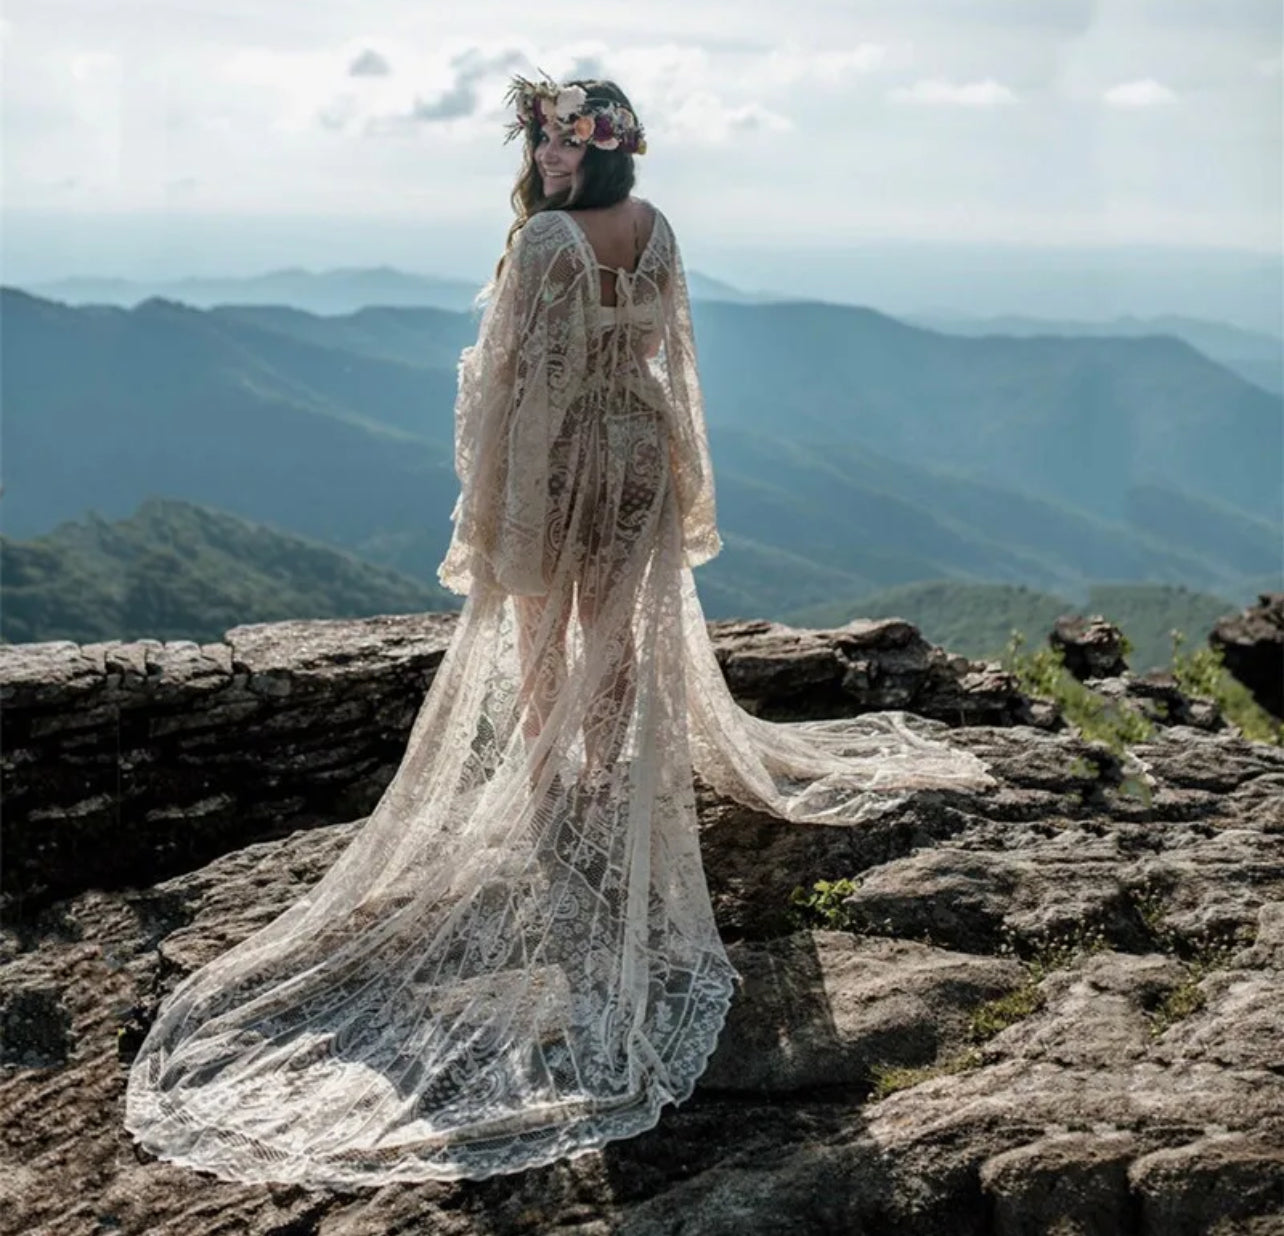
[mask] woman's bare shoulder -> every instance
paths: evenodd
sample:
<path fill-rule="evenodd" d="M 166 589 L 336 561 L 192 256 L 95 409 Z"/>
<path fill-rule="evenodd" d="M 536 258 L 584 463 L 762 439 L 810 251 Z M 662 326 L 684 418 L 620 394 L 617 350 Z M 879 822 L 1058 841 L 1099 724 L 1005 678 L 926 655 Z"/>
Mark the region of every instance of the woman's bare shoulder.
<path fill-rule="evenodd" d="M 645 243 L 654 227 L 662 217 L 660 210 L 644 198 L 630 197 L 611 206 L 599 208 L 567 209 L 561 212 L 568 216 L 598 245 L 610 249 L 618 244 L 630 249 L 634 240 L 639 237 Z"/>

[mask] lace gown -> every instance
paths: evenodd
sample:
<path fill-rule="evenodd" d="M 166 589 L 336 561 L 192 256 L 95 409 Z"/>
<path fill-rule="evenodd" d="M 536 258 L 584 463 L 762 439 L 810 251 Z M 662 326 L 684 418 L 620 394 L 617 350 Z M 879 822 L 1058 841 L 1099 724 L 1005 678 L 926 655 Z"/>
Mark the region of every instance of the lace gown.
<path fill-rule="evenodd" d="M 900 803 L 917 788 L 990 786 L 994 782 L 976 757 L 914 735 L 897 712 L 839 721 L 775 724 L 748 715 L 729 694 L 709 641 L 690 570 L 720 550 L 686 283 L 675 236 L 660 212 L 634 273 L 616 271 L 617 306 L 602 306 L 597 258 L 580 226 L 563 211 L 538 214 L 522 228 L 459 371 L 455 462 L 462 487 L 441 581 L 467 596 L 454 637 L 412 728 L 403 762 L 361 831 L 312 890 L 265 927 L 183 980 L 163 1003 L 128 1075 L 126 1127 L 157 1156 L 233 1179 L 341 1186 L 493 1175 L 584 1152 L 653 1126 L 664 1104 L 686 1100 L 716 1043 L 736 980 L 713 922 L 697 840 L 692 765 L 720 792 L 790 820 L 860 822 Z"/>

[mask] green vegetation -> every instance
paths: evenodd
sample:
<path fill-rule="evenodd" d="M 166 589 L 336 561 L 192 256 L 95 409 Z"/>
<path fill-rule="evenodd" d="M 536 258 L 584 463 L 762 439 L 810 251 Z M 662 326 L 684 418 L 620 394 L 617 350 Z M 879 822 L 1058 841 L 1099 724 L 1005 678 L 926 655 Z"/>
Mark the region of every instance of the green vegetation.
<path fill-rule="evenodd" d="M 61 525 L 48 535 L 23 543 L 0 537 L 0 583 L 4 598 L 0 635 L 7 643 L 65 639 L 82 643 L 103 640 L 148 638 L 213 642 L 238 624 L 305 618 L 361 617 L 382 613 L 410 613 L 458 608 L 459 597 L 383 567 L 372 565 L 338 549 L 191 503 L 154 499 L 143 503 L 132 518 L 111 523 L 92 513 L 84 520 Z"/>
<path fill-rule="evenodd" d="M 1112 583 L 1093 585 L 1081 612 L 1100 615 L 1126 633 L 1130 646 L 1126 658 L 1132 672 L 1143 673 L 1148 670 L 1170 668 L 1171 660 L 1170 632 L 1173 628 L 1196 632 L 1204 640 L 1220 618 L 1240 608 L 1240 603 L 1255 600 L 1255 596 L 1239 594 L 1230 598 L 1168 584 Z"/>
<path fill-rule="evenodd" d="M 981 1046 L 1003 1031 L 1041 1009 L 1045 1003 L 1042 982 L 1053 971 L 1073 968 L 1086 956 L 1106 948 L 1106 939 L 1100 928 L 1089 924 L 1062 931 L 1026 933 L 1020 936 L 1005 926 L 998 954 L 1018 961 L 1024 970 L 1021 982 L 1009 992 L 976 1005 L 969 1014 L 966 1031 L 967 1045 L 943 1054 L 930 1064 L 915 1066 L 876 1064 L 871 1069 L 872 1097 L 875 1101 L 933 1078 L 959 1073 L 981 1066 Z M 891 936 L 890 924 L 882 932 L 867 924 L 845 904 L 858 887 L 858 881 L 847 878 L 815 881 L 809 889 L 797 885 L 789 898 L 789 920 L 797 930 L 817 929 L 842 930 L 868 937 Z"/>
<path fill-rule="evenodd" d="M 859 599 L 794 608 L 781 619 L 799 626 L 836 627 L 858 618 L 900 617 L 918 626 L 925 639 L 954 653 L 976 659 L 999 660 L 1014 629 L 1026 632 L 1050 632 L 1059 616 L 1070 613 L 1099 614 L 1128 634 L 1128 668 L 1138 673 L 1170 666 L 1170 633 L 1173 628 L 1207 634 L 1221 617 L 1253 599 L 1248 588 L 1230 598 L 1175 585 L 1140 583 L 1097 584 L 1090 587 L 1085 599 L 1078 600 L 1020 585 L 933 579 L 872 592 Z"/>
<path fill-rule="evenodd" d="M 1048 646 L 1028 655 L 1020 651 L 1025 638 L 1020 631 L 1013 631 L 1000 664 L 1015 675 L 1022 691 L 1028 694 L 1055 700 L 1068 720 L 1077 726 L 1086 740 L 1100 742 L 1116 753 L 1122 753 L 1127 745 L 1153 737 L 1155 725 L 1137 712 L 1088 688 L 1065 669 L 1062 650 Z"/>
<path fill-rule="evenodd" d="M 1176 1023 L 1191 1016 L 1205 1007 L 1208 999 L 1202 983 L 1212 972 L 1232 968 L 1234 954 L 1251 944 L 1253 935 L 1252 931 L 1242 931 L 1230 937 L 1202 938 L 1184 945 L 1185 956 L 1182 960 L 1183 973 L 1181 979 L 1166 993 L 1162 1001 L 1149 1015 L 1150 1029 L 1153 1036 L 1158 1037 Z"/>
<path fill-rule="evenodd" d="M 844 901 L 857 890 L 858 883 L 848 878 L 834 881 L 820 880 L 815 882 L 809 891 L 798 885 L 791 891 L 789 919 L 797 929 L 820 928 L 830 930 L 856 930 L 856 919 Z"/>
<path fill-rule="evenodd" d="M 972 1013 L 969 1021 L 968 1034 L 973 1041 L 980 1043 L 986 1041 L 1043 1007 L 1044 998 L 1037 981 L 1030 980 L 1006 995 L 986 1002 L 976 1008 Z"/>
<path fill-rule="evenodd" d="M 1179 960 L 1182 966 L 1182 977 L 1165 994 L 1158 1006 L 1149 1012 L 1150 1030 L 1156 1038 L 1176 1023 L 1194 1014 L 1205 1006 L 1207 997 L 1202 984 L 1211 972 L 1232 968 L 1234 955 L 1253 944 L 1256 932 L 1247 924 L 1230 931 L 1203 931 L 1189 938 L 1179 934 L 1167 924 L 1168 891 L 1153 880 L 1130 891 L 1133 904 L 1156 949 Z"/>
<path fill-rule="evenodd" d="M 1240 728 L 1246 738 L 1284 746 L 1284 722 L 1277 721 L 1254 700 L 1250 691 L 1225 668 L 1221 650 L 1213 647 L 1200 648 L 1188 654 L 1181 651 L 1184 635 L 1180 630 L 1172 630 L 1172 665 L 1174 676 L 1181 690 L 1187 694 L 1214 699 L 1227 719 Z"/>
<path fill-rule="evenodd" d="M 1037 931 L 1019 935 L 1006 926 L 1002 932 L 1004 939 L 998 951 L 1000 955 L 1020 960 L 1033 982 L 1039 983 L 1052 972 L 1075 968 L 1085 958 L 1106 949 L 1108 943 L 1100 926 L 1082 923 L 1070 928 L 1063 928 L 1057 931 Z"/>
<path fill-rule="evenodd" d="M 1107 948 L 1104 933 L 1098 928 L 1080 924 L 1073 929 L 1056 932 L 1037 932 L 1019 936 L 1006 926 L 1003 931 L 1004 939 L 998 954 L 1020 960 L 1026 975 L 1019 986 L 1005 995 L 979 1005 L 970 1016 L 968 1034 L 973 1043 L 981 1044 L 1044 1006 L 1042 982 L 1053 971 L 1072 969 L 1086 957 Z"/>
<path fill-rule="evenodd" d="M 1063 597 L 1024 586 L 951 580 L 931 580 L 882 589 L 861 598 L 797 609 L 784 618 L 795 625 L 822 628 L 842 626 L 853 619 L 902 618 L 918 627 L 925 639 L 953 653 L 979 659 L 997 659 L 1012 629 L 1050 631 L 1057 617 L 1077 608 Z"/>
<path fill-rule="evenodd" d="M 937 1077 L 957 1074 L 979 1067 L 983 1062 L 982 1045 L 1000 1033 L 1041 1009 L 1045 1004 L 1042 982 L 1054 970 L 1068 969 L 1080 963 L 1083 958 L 1106 947 L 1104 937 L 1098 929 L 1081 928 L 1057 934 L 1039 933 L 1019 939 L 1012 932 L 1004 930 L 1005 941 L 998 952 L 1021 959 L 1025 972 L 1022 983 L 1004 995 L 981 1003 L 971 1011 L 966 1031 L 967 1045 L 945 1053 L 929 1064 L 918 1066 L 874 1065 L 871 1070 L 872 1099 L 878 1101 L 899 1090 L 906 1089 Z"/>
<path fill-rule="evenodd" d="M 871 1100 L 879 1101 L 898 1091 L 911 1088 L 934 1078 L 958 1074 L 979 1067 L 982 1061 L 980 1052 L 973 1047 L 949 1055 L 931 1064 L 922 1066 L 895 1066 L 876 1064 L 871 1069 L 872 1084 Z"/>

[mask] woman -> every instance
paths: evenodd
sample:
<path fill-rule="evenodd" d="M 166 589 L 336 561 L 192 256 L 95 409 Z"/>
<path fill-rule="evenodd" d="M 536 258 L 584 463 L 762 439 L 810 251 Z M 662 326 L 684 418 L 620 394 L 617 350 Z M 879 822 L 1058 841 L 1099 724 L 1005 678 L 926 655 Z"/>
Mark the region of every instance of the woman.
<path fill-rule="evenodd" d="M 654 1125 L 664 1104 L 687 1099 L 715 1044 L 736 980 L 713 922 L 698 851 L 692 765 L 719 791 L 785 819 L 858 823 L 903 802 L 917 788 L 993 785 L 977 758 L 916 736 L 895 712 L 844 721 L 774 724 L 748 715 L 729 695 L 707 636 L 690 569 L 720 550 L 685 274 L 665 215 L 629 192 L 646 137 L 627 98 L 612 82 L 533 83 L 516 78 L 510 95 L 525 148 L 512 228 L 475 344 L 462 355 L 456 417 L 456 466 L 462 486 L 441 581 L 467 596 L 455 635 L 412 729 L 404 761 L 359 835 L 306 897 L 243 942 L 185 979 L 165 1001 L 130 1071 L 126 1125 L 155 1154 L 230 1178 L 344 1186 L 504 1173 L 591 1150 Z"/>

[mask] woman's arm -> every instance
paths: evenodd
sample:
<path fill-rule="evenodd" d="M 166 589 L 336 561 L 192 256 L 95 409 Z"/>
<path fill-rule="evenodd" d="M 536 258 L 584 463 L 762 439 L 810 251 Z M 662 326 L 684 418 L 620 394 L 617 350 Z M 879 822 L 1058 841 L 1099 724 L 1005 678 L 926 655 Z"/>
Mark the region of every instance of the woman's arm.
<path fill-rule="evenodd" d="M 465 592 L 478 570 L 511 593 L 537 595 L 547 590 L 542 550 L 549 517 L 548 470 L 550 451 L 568 407 L 583 380 L 585 354 L 584 263 L 565 221 L 550 212 L 535 215 L 519 232 L 498 279 L 476 343 L 461 360 L 459 396 L 456 407 L 456 468 L 462 486 L 451 549 L 438 573 L 444 585 Z"/>

